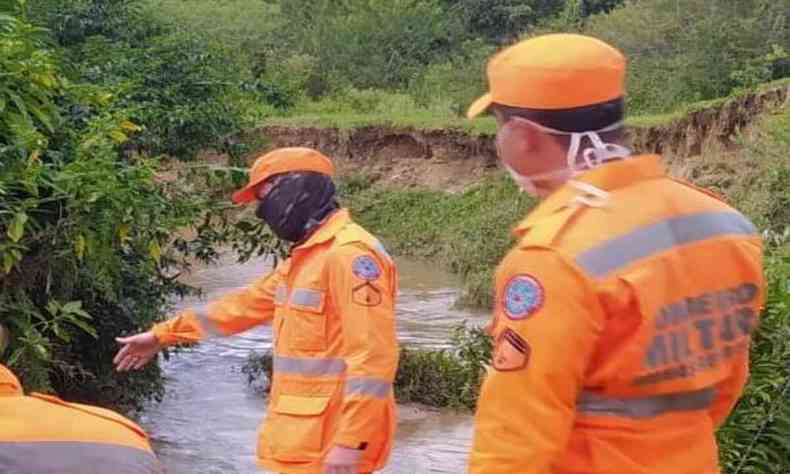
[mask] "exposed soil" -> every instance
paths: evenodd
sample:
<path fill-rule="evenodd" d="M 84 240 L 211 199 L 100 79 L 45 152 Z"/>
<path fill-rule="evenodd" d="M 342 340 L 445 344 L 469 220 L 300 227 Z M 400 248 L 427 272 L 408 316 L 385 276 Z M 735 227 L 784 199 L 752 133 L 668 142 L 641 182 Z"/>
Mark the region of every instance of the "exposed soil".
<path fill-rule="evenodd" d="M 460 130 L 423 130 L 408 128 L 374 126 L 351 129 L 273 126 L 267 126 L 254 131 L 268 138 L 270 148 L 286 146 L 306 146 L 316 148 L 334 159 L 341 175 L 363 174 L 376 181 L 399 186 L 415 186 L 456 191 L 478 181 L 483 176 L 497 169 L 496 151 L 492 135 L 472 135 Z M 631 128 L 629 132 L 631 147 L 638 153 L 658 153 L 664 155 L 674 167 L 679 166 L 677 160 L 698 156 L 703 150 L 711 147 L 722 152 L 736 148 L 738 133 L 749 126 L 759 114 L 790 104 L 790 85 L 782 85 L 771 89 L 731 99 L 722 103 L 690 113 L 665 125 Z M 215 154 L 208 161 L 219 161 Z"/>

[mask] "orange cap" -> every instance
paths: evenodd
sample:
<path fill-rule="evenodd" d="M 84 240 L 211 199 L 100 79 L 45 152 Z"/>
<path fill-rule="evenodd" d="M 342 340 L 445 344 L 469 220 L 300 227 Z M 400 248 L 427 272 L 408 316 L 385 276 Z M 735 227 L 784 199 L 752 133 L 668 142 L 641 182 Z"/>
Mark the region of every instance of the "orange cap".
<path fill-rule="evenodd" d="M 487 73 L 490 91 L 475 101 L 467 110 L 467 117 L 472 118 L 483 112 L 493 103 L 528 109 L 557 110 L 576 108 L 609 101 L 624 95 L 625 57 L 616 49 L 600 40 L 587 36 L 572 34 L 550 34 L 522 41 L 501 51 L 488 62 Z"/>
<path fill-rule="evenodd" d="M 330 176 L 334 176 L 334 167 L 330 159 L 314 149 L 302 147 L 289 147 L 276 149 L 257 158 L 251 168 L 249 175 L 249 181 L 247 185 L 233 194 L 232 199 L 237 204 L 250 202 L 256 199 L 254 190 L 257 185 L 265 181 L 272 176 L 283 173 L 301 171 L 309 171 L 321 173 Z"/>

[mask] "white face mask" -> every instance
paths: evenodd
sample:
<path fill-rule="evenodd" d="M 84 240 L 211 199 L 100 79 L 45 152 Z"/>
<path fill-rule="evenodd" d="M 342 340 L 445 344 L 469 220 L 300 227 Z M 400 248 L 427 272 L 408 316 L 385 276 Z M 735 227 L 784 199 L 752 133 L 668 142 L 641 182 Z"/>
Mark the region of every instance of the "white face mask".
<path fill-rule="evenodd" d="M 530 175 L 523 175 L 506 165 L 505 167 L 521 190 L 533 196 L 540 196 L 547 193 L 541 193 L 534 181 L 548 180 L 569 181 L 583 171 L 593 169 L 611 160 L 630 157 L 631 150 L 621 145 L 603 142 L 598 134 L 618 129 L 623 125 L 621 121 L 599 130 L 583 132 L 568 132 L 552 129 L 530 121 L 533 126 L 546 133 L 556 135 L 571 135 L 571 140 L 567 155 L 567 166 L 561 169 Z M 604 198 L 603 194 L 609 194 L 590 185 L 578 186 L 587 194 L 591 194 L 597 198 Z M 588 137 L 593 146 L 582 150 L 580 163 L 577 158 L 583 137 Z M 586 183 L 578 183 L 582 185 Z"/>

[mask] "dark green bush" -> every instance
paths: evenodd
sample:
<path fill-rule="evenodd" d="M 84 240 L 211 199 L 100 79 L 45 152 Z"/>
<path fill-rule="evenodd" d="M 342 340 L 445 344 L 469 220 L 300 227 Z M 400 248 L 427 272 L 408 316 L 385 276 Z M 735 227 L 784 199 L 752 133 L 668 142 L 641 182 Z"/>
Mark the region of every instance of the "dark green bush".
<path fill-rule="evenodd" d="M 144 78 L 134 77 L 132 64 L 144 48 L 132 48 L 92 27 L 91 36 L 68 44 L 68 50 L 58 49 L 47 31 L 33 26 L 19 4 L 13 14 L 0 17 L 0 146 L 0 324 L 11 328 L 12 341 L 2 360 L 18 373 L 27 389 L 51 391 L 82 400 L 127 407 L 137 407 L 145 398 L 161 394 L 161 378 L 155 366 L 125 377 L 113 373 L 111 359 L 117 348 L 114 337 L 145 329 L 166 315 L 173 298 L 191 291 L 174 279 L 196 259 L 212 260 L 218 246 L 229 245 L 248 255 L 274 249 L 267 233 L 261 232 L 260 222 L 232 221 L 225 211 L 229 206 L 212 199 L 220 195 L 226 200 L 228 187 L 240 183 L 244 174 L 238 170 L 194 168 L 188 181 L 161 179 L 161 162 L 143 155 L 144 148 L 190 152 L 218 141 L 223 133 L 238 131 L 239 119 L 222 106 L 225 90 L 209 87 L 194 91 L 201 74 L 210 80 L 202 59 L 189 56 L 181 62 L 175 53 L 178 43 L 149 44 L 145 52 L 161 55 L 141 61 L 158 74 L 156 87 L 185 100 L 183 104 L 165 101 L 154 93 L 141 95 Z M 95 46 L 115 47 L 112 65 L 83 57 L 63 67 L 63 58 L 79 58 L 90 47 L 107 59 L 108 53 Z M 199 179 L 205 182 L 211 193 L 194 192 Z M 186 80 L 186 90 L 166 81 L 169 73 L 173 80 Z M 178 234 L 192 227 L 195 236 L 187 240 Z M 117 68 L 131 77 L 100 72 Z M 203 134 L 196 132 L 195 116 L 202 120 Z M 223 124 L 213 129 L 206 125 L 208 120 Z M 104 8 L 124 2 L 99 2 Z M 138 122 L 141 117 L 154 125 Z M 178 122 L 179 112 L 187 117 Z"/>

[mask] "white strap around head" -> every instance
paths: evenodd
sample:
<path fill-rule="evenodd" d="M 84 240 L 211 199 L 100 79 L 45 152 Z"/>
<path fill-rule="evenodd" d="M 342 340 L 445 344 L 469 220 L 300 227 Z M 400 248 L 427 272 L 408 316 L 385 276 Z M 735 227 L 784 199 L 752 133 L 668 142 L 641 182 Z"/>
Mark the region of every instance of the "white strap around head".
<path fill-rule="evenodd" d="M 616 144 L 603 142 L 598 134 L 616 130 L 623 126 L 623 122 L 619 121 L 599 130 L 582 132 L 569 132 L 553 129 L 533 122 L 539 129 L 547 133 L 557 135 L 570 135 L 571 139 L 567 155 L 568 168 L 574 171 L 579 171 L 587 169 L 592 169 L 601 165 L 605 162 L 617 158 L 626 158 L 630 156 L 632 152 L 626 147 Z M 577 158 L 581 145 L 581 141 L 586 136 L 591 142 L 593 147 L 583 149 L 581 155 L 584 163 L 577 163 Z"/>

